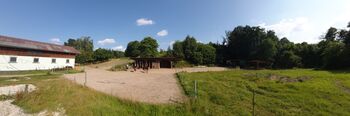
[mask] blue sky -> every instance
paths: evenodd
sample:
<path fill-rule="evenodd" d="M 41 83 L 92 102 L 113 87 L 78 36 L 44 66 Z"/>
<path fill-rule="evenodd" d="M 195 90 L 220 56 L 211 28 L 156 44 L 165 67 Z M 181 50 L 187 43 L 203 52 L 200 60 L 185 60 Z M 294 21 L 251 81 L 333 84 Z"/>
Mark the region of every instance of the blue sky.
<path fill-rule="evenodd" d="M 183 40 L 187 34 L 193 36 L 202 43 L 221 41 L 226 31 L 230 30 L 239 25 L 246 25 L 259 26 L 276 31 L 279 37 L 286 37 L 294 42 L 304 42 L 315 43 L 319 41 L 319 37 L 331 26 L 339 28 L 345 28 L 346 24 L 350 21 L 350 15 L 349 0 L 146 0 L 124 0 L 122 1 L 112 0 L 9 0 L 0 0 L 0 35 L 10 36 L 34 40 L 61 44 L 69 38 L 77 38 L 83 36 L 90 36 L 94 41 L 95 47 L 119 49 L 124 49 L 129 41 L 140 40 L 146 36 L 150 36 L 156 39 L 160 45 L 160 48 L 166 49 L 174 40 Z"/>

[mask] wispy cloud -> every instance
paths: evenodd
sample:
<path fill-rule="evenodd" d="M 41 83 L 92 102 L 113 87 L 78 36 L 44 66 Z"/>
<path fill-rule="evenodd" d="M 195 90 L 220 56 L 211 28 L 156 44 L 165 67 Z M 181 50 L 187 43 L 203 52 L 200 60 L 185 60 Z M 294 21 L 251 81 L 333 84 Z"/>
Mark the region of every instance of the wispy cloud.
<path fill-rule="evenodd" d="M 103 40 L 99 40 L 98 43 L 100 45 L 114 44 L 115 42 L 115 40 L 111 38 L 107 38 Z"/>
<path fill-rule="evenodd" d="M 168 35 L 168 31 L 166 30 L 162 30 L 156 34 L 159 36 L 167 36 Z"/>
<path fill-rule="evenodd" d="M 269 30 L 274 30 L 278 36 L 283 37 L 289 37 L 290 35 L 291 34 L 295 32 L 301 32 L 309 30 L 311 28 L 309 22 L 308 18 L 302 17 L 297 17 L 299 18 L 289 19 L 283 19 L 279 22 L 275 24 L 267 25 L 266 23 L 262 23 L 258 25 Z"/>
<path fill-rule="evenodd" d="M 121 44 L 120 46 L 116 46 L 112 48 L 113 50 L 124 51 L 125 51 L 125 49 Z"/>
<path fill-rule="evenodd" d="M 58 38 L 54 38 L 50 39 L 50 42 L 54 44 L 61 44 L 62 43 L 60 39 Z"/>
<path fill-rule="evenodd" d="M 287 37 L 290 40 L 294 42 L 300 43 L 303 42 L 315 43 L 319 41 L 318 37 L 321 36 L 318 34 L 322 34 L 321 32 L 317 32 L 317 30 L 309 19 L 305 17 L 296 17 L 298 18 L 293 18 L 283 19 L 276 23 L 270 24 L 262 23 L 257 26 L 260 26 L 267 29 L 267 30 L 271 30 L 275 31 L 277 36 L 281 38 L 283 37 Z"/>
<path fill-rule="evenodd" d="M 171 48 L 172 48 L 174 43 L 175 43 L 174 39 L 173 41 L 170 41 L 169 46 Z"/>
<path fill-rule="evenodd" d="M 350 21 L 350 14 L 344 11 L 345 12 L 339 12 L 336 16 L 332 17 L 327 20 L 320 21 L 319 19 L 312 19 L 305 17 L 288 18 L 280 20 L 279 22 L 270 24 L 265 23 L 261 23 L 257 25 L 260 26 L 269 30 L 273 30 L 275 31 L 277 36 L 281 38 L 286 37 L 290 40 L 297 43 L 305 42 L 312 43 L 316 43 L 320 41 L 320 36 L 322 36 L 326 32 L 328 28 L 332 27 L 341 28 L 345 28 L 347 25 L 348 21 Z"/>
<path fill-rule="evenodd" d="M 150 25 L 154 24 L 154 21 L 149 19 L 143 18 L 139 18 L 141 19 L 136 20 L 137 25 L 139 26 Z"/>

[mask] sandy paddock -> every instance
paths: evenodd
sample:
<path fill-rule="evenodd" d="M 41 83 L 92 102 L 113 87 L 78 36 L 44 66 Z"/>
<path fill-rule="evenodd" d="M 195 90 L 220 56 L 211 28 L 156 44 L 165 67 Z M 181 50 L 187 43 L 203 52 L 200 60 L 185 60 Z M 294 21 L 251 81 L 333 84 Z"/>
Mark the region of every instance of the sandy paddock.
<path fill-rule="evenodd" d="M 148 73 L 144 72 L 141 70 L 135 71 L 137 72 L 123 71 L 113 72 L 102 69 L 94 68 L 87 68 L 85 69 L 87 76 L 87 86 L 101 92 L 119 97 L 119 98 L 131 100 L 140 102 L 153 103 L 169 103 L 180 102 L 187 98 L 184 96 L 182 89 L 179 85 L 175 75 L 176 72 L 185 71 L 190 72 L 213 71 L 217 71 L 224 70 L 226 68 L 212 67 L 210 68 L 195 68 L 173 69 L 153 69 L 148 71 Z M 64 75 L 67 79 L 71 80 L 83 85 L 85 81 L 85 73 L 80 73 L 76 74 L 70 74 Z"/>

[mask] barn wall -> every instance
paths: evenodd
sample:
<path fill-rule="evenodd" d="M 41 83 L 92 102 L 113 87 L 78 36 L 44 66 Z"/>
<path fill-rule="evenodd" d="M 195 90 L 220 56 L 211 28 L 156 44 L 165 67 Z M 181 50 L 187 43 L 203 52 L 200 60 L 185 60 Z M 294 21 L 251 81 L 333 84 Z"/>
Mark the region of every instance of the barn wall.
<path fill-rule="evenodd" d="M 73 67 L 74 69 L 75 59 L 73 58 L 65 58 L 47 57 L 28 56 L 6 55 L 0 55 L 0 71 L 14 71 L 33 70 L 46 70 L 56 68 L 63 68 L 67 66 Z M 10 57 L 17 57 L 17 62 L 15 63 L 10 63 Z M 34 58 L 39 58 L 39 63 L 33 63 Z M 56 63 L 52 63 L 52 59 L 54 58 L 56 59 Z M 69 59 L 69 63 L 66 63 L 66 59 Z"/>

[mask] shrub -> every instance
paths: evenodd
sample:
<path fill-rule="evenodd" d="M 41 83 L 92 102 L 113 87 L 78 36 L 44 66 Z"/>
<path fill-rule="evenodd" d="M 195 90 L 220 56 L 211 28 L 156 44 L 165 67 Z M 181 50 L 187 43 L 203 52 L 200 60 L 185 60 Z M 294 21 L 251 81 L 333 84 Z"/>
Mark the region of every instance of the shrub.
<path fill-rule="evenodd" d="M 179 61 L 175 64 L 175 68 L 179 68 L 188 67 L 192 67 L 193 65 L 188 62 L 184 60 L 180 61 Z"/>

